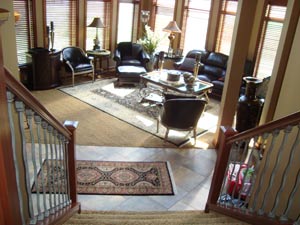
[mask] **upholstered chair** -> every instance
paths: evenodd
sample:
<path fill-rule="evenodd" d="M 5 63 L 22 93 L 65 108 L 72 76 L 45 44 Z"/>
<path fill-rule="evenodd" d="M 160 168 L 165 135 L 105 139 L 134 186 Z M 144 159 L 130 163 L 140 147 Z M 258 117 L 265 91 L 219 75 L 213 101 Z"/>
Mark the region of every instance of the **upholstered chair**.
<path fill-rule="evenodd" d="M 92 75 L 92 79 L 94 82 L 94 68 L 92 60 L 87 57 L 85 53 L 81 48 L 77 47 L 67 47 L 62 50 L 62 54 L 63 60 L 66 65 L 66 70 L 72 73 L 72 85 L 74 86 L 75 75 L 87 74 L 91 73 Z"/>
<path fill-rule="evenodd" d="M 196 144 L 197 131 L 197 127 L 198 121 L 204 110 L 207 103 L 204 99 L 190 98 L 174 98 L 172 99 L 166 100 L 163 104 L 161 108 L 160 116 L 158 117 L 157 130 L 158 133 L 159 129 L 159 123 L 166 127 L 165 140 L 166 141 L 168 137 L 169 131 L 170 130 L 189 131 L 193 130 L 193 134 L 195 142 L 194 143 Z"/>
<path fill-rule="evenodd" d="M 116 62 L 116 74 L 118 78 L 118 85 L 127 84 L 136 84 L 140 82 L 140 75 L 147 72 L 147 64 L 150 59 L 149 55 L 144 51 L 142 45 L 136 43 L 128 42 L 120 42 L 114 52 L 113 60 Z"/>

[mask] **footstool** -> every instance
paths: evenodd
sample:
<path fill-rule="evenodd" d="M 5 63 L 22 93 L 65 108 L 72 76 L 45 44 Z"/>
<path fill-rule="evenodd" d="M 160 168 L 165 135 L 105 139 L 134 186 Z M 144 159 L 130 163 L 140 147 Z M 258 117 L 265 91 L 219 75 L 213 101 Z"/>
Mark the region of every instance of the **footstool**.
<path fill-rule="evenodd" d="M 144 67 L 140 66 L 120 66 L 118 67 L 117 67 L 118 85 L 127 84 L 135 84 L 140 82 L 140 75 L 146 73 L 146 69 Z"/>

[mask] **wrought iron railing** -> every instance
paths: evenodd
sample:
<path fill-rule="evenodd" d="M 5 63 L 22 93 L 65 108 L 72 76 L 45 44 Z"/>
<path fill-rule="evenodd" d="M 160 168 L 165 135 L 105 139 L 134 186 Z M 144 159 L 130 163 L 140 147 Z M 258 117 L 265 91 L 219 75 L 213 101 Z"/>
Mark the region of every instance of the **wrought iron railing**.
<path fill-rule="evenodd" d="M 220 146 L 218 150 L 218 158 L 207 204 L 206 211 L 210 209 L 219 211 L 246 221 L 252 224 L 300 224 L 299 196 L 300 194 L 300 165 L 299 160 L 300 148 L 299 144 L 300 138 L 300 111 L 284 118 L 263 125 L 245 132 L 238 134 L 231 128 L 221 127 L 222 136 L 220 139 Z"/>

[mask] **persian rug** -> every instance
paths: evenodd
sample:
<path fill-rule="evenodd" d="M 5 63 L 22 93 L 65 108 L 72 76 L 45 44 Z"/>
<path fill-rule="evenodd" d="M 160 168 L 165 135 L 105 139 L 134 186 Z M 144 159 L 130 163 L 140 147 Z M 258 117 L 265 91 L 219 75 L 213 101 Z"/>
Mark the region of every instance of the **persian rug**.
<path fill-rule="evenodd" d="M 117 195 L 174 195 L 175 187 L 172 178 L 170 167 L 168 162 L 135 162 L 113 161 L 99 161 L 77 160 L 76 172 L 77 174 L 77 193 L 82 194 Z M 56 164 L 55 160 L 45 160 L 42 167 L 43 173 L 40 170 L 38 174 L 38 186 L 41 193 L 42 191 L 42 176 L 44 179 L 44 184 L 52 183 L 57 187 L 64 187 L 64 183 L 62 178 L 65 177 L 65 170 L 60 161 Z M 34 184 L 32 188 L 32 192 L 36 192 L 36 185 Z M 45 191 L 49 193 L 49 188 L 47 184 L 45 187 Z M 64 188 L 62 189 L 60 193 L 64 193 Z"/>
<path fill-rule="evenodd" d="M 61 87 L 59 90 L 72 96 L 94 107 L 111 115 L 136 127 L 150 133 L 163 139 L 166 131 L 165 127 L 161 125 L 159 127 L 159 132 L 157 132 L 156 123 L 157 109 L 147 102 L 141 103 L 142 98 L 139 93 L 139 87 L 127 86 L 118 87 L 115 85 L 116 77 L 111 79 L 104 79 L 96 81 L 92 83 L 86 83 L 72 87 Z M 169 134 L 168 141 L 177 146 L 181 146 L 190 141 L 192 135 L 188 132 L 181 132 L 173 130 L 170 130 Z M 208 123 L 204 113 L 200 119 L 198 124 L 197 133 L 199 135 L 203 134 L 215 124 Z"/>

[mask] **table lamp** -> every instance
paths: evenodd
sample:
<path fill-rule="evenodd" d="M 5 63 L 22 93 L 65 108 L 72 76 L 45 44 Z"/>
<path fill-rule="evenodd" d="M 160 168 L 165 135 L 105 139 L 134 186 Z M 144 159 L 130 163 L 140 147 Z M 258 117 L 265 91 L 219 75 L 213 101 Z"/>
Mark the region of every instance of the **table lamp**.
<path fill-rule="evenodd" d="M 175 38 L 175 33 L 181 33 L 181 31 L 177 25 L 176 21 L 170 21 L 168 25 L 164 28 L 163 27 L 163 31 L 169 32 L 171 34 L 168 37 L 170 42 L 168 52 L 168 56 L 172 55 L 172 50 L 173 42 Z"/>
<path fill-rule="evenodd" d="M 103 28 L 105 27 L 100 18 L 99 17 L 95 17 L 90 25 L 87 26 L 90 27 L 95 27 L 96 29 L 96 36 L 94 40 L 94 45 L 93 50 L 100 50 L 100 42 L 98 38 L 98 28 Z"/>

